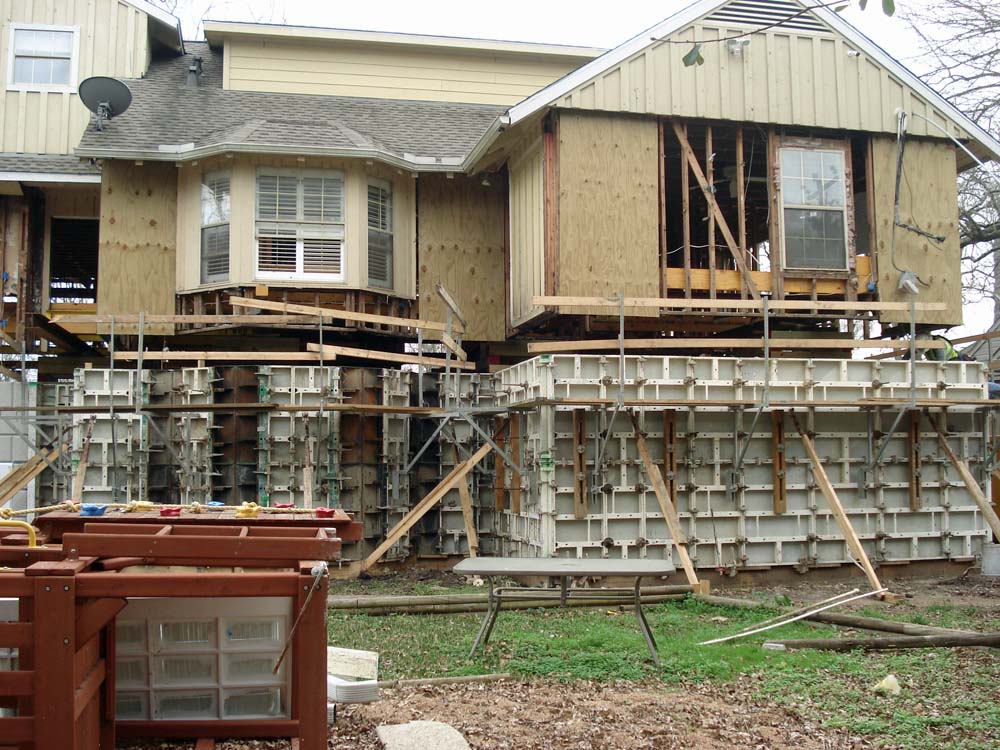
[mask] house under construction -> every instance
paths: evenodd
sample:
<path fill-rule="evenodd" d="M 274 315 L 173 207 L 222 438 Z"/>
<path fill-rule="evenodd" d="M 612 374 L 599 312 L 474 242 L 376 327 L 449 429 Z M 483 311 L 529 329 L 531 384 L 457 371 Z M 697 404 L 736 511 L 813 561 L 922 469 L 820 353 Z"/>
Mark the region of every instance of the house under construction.
<path fill-rule="evenodd" d="M 50 5 L 6 1 L 0 62 L 11 65 L 0 101 L 0 230 L 4 283 L 0 460 L 11 465 L 0 494 L 14 512 L 105 505 L 107 516 L 151 502 L 201 511 L 219 502 L 256 514 L 322 515 L 328 508 L 348 510 L 364 529 L 342 548 L 354 571 L 385 561 L 479 554 L 672 558 L 689 576 L 786 567 L 803 572 L 857 561 L 877 584 L 877 566 L 922 561 L 971 561 L 1000 526 L 989 499 L 998 435 L 982 363 L 925 359 L 944 344 L 919 338 L 962 322 L 956 174 L 1000 157 L 999 143 L 827 6 L 804 0 L 701 0 L 612 50 L 206 20 L 204 42 L 184 41 L 172 17 L 136 0 Z M 132 93 L 130 108 L 98 123 L 74 95 L 79 81 L 98 74 L 123 80 Z"/>

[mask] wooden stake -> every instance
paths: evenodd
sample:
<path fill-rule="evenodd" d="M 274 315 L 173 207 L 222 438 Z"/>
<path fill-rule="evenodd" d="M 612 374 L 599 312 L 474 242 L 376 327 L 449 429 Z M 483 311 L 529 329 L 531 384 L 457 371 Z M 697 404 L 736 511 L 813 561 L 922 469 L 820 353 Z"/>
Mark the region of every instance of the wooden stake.
<path fill-rule="evenodd" d="M 89 456 L 95 419 L 91 419 L 88 424 L 88 428 L 83 442 L 80 461 L 75 471 L 71 493 L 71 501 L 75 503 L 79 503 L 83 494 L 85 479 L 89 463 Z"/>
<path fill-rule="evenodd" d="M 931 423 L 937 432 L 940 444 L 947 457 L 961 477 L 967 489 L 982 513 L 984 518 L 992 530 L 995 537 L 1000 540 L 1000 518 L 989 502 L 965 461 L 959 459 L 948 444 L 946 436 L 935 419 L 930 417 Z"/>
<path fill-rule="evenodd" d="M 812 440 L 802 427 L 795 413 L 790 414 L 812 464 L 812 468 L 815 479 L 832 510 L 835 518 L 843 534 L 848 547 L 860 564 L 874 591 L 883 588 L 881 583 L 852 525 L 826 472 L 816 451 Z"/>
<path fill-rule="evenodd" d="M 469 553 L 469 557 L 475 558 L 478 554 L 478 538 L 476 530 L 474 511 L 470 489 L 466 478 L 462 478 L 458 483 L 458 488 L 466 533 Z M 457 446 L 453 446 L 454 461 L 459 464 L 459 455 Z"/>
<path fill-rule="evenodd" d="M 705 196 L 710 212 L 714 217 L 749 291 L 751 298 L 759 299 L 760 295 L 755 285 L 726 220 L 712 192 L 712 188 L 704 174 L 682 128 L 678 123 L 674 122 L 675 133 L 682 146 L 682 150 L 689 165 Z"/>
<path fill-rule="evenodd" d="M 909 497 L 910 509 L 915 512 L 922 509 L 921 469 L 922 458 L 920 450 L 920 436 L 921 412 L 913 409 L 910 413 L 908 446 L 909 452 Z"/>
<path fill-rule="evenodd" d="M 689 584 L 697 591 L 703 593 L 708 593 L 708 581 L 700 582 L 687 550 L 687 538 L 682 528 L 681 523 L 672 499 L 669 495 L 659 469 L 653 461 L 637 418 L 634 412 L 629 412 L 634 428 L 639 453 L 646 472 L 649 477 L 666 523 L 678 552 L 678 556 Z"/>
<path fill-rule="evenodd" d="M 772 456 L 773 510 L 775 514 L 782 514 L 787 511 L 786 472 L 786 458 L 785 441 L 784 412 L 780 410 L 771 412 L 772 428 Z"/>
<path fill-rule="evenodd" d="M 578 519 L 584 519 L 588 511 L 588 505 L 585 451 L 586 447 L 586 411 L 582 409 L 574 409 L 572 413 L 573 423 L 573 459 L 574 485 L 574 517 Z"/>

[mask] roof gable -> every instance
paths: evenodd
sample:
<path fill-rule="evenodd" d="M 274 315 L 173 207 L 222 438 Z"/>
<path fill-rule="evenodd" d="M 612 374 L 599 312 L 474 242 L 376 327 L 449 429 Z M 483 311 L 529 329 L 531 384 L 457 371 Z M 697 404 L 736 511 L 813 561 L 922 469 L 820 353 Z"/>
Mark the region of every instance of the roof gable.
<path fill-rule="evenodd" d="M 549 106 L 709 118 L 895 133 L 898 107 L 917 116 L 910 119 L 910 133 L 942 138 L 945 131 L 952 136 L 971 139 L 979 156 L 1000 160 L 1000 143 L 838 14 L 812 0 L 700 0 L 522 101 L 507 112 L 512 125 Z M 705 65 L 685 67 L 681 58 L 694 41 L 705 41 Z M 751 42 L 740 49 L 730 49 L 725 41 L 745 30 Z"/>

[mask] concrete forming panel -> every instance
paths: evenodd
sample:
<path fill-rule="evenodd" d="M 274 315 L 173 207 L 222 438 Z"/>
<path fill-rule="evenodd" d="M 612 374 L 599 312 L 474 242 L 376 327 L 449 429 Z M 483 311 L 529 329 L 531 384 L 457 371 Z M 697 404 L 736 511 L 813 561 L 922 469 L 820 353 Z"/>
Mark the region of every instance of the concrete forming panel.
<path fill-rule="evenodd" d="M 0 421 L 0 477 L 4 476 L 22 464 L 36 453 L 36 445 L 40 436 L 36 435 L 34 416 L 30 412 L 15 413 L 7 412 Z M 36 383 L 0 382 L 0 403 L 12 406 L 34 406 L 36 402 Z M 34 480 L 18 492 L 7 502 L 5 507 L 18 510 L 34 506 L 38 480 Z"/>

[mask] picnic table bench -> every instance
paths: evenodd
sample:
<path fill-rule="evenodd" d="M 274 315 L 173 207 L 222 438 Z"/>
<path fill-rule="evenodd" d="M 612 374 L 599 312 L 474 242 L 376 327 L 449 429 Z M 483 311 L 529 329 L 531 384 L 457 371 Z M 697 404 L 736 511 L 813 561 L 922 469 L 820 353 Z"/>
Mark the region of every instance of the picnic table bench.
<path fill-rule="evenodd" d="M 670 560 L 638 559 L 540 558 L 479 557 L 464 559 L 455 566 L 454 573 L 481 576 L 487 580 L 488 608 L 470 652 L 470 658 L 488 642 L 498 614 L 504 602 L 558 599 L 563 606 L 570 600 L 619 600 L 633 605 L 638 624 L 654 662 L 659 665 L 656 643 L 642 609 L 640 584 L 643 578 L 654 578 L 666 576 L 674 572 L 675 568 Z M 570 579 L 598 577 L 634 578 L 634 586 L 626 588 L 570 588 Z M 559 588 L 494 585 L 495 577 L 533 576 L 559 580 Z"/>

